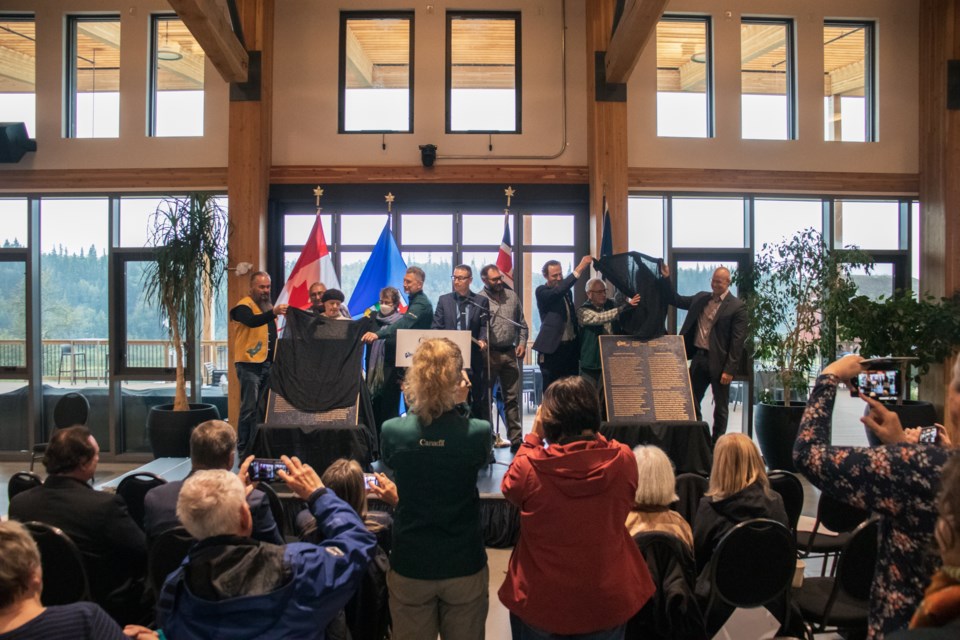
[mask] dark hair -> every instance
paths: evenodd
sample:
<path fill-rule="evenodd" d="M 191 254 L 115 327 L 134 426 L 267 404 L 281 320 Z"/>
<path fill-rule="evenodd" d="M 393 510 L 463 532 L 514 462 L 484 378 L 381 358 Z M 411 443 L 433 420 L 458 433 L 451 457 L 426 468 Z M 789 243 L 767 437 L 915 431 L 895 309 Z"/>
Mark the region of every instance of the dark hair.
<path fill-rule="evenodd" d="M 546 278 L 548 274 L 549 267 L 553 266 L 557 266 L 563 268 L 560 262 L 556 260 L 548 260 L 543 266 L 541 272 L 544 278 Z"/>
<path fill-rule="evenodd" d="M 591 383 L 578 376 L 570 376 L 555 381 L 545 390 L 542 401 L 540 417 L 546 439 L 551 442 L 557 442 L 563 438 L 580 435 L 583 430 L 598 431 L 600 426 L 600 412 L 597 390 Z"/>
<path fill-rule="evenodd" d="M 499 267 L 495 264 L 488 264 L 483 266 L 481 270 L 481 278 L 487 278 L 489 271 L 494 269 L 499 271 Z"/>
<path fill-rule="evenodd" d="M 56 430 L 50 440 L 43 459 L 43 464 L 49 474 L 61 474 L 70 472 L 87 463 L 95 456 L 96 450 L 89 440 L 93 434 L 86 426 L 73 426 Z"/>
<path fill-rule="evenodd" d="M 454 271 L 459 270 L 466 271 L 469 277 L 472 277 L 472 269 L 469 265 L 461 264 L 454 267 Z"/>
<path fill-rule="evenodd" d="M 940 491 L 937 498 L 937 508 L 939 515 L 949 526 L 944 530 L 944 534 L 947 538 L 943 543 L 948 547 L 953 547 L 956 543 L 957 538 L 960 534 L 960 454 L 955 453 L 948 460 L 942 470 L 940 480 Z"/>
<path fill-rule="evenodd" d="M 400 295 L 398 290 L 394 287 L 389 286 L 383 288 L 380 292 L 380 298 L 388 297 L 392 301 L 395 306 L 399 305 L 400 301 Z"/>
<path fill-rule="evenodd" d="M 342 302 L 345 302 L 345 297 L 342 291 L 332 288 L 326 290 L 323 294 L 321 298 L 321 302 L 324 303 L 328 301 L 335 300 Z"/>
<path fill-rule="evenodd" d="M 416 266 L 408 267 L 405 273 L 414 275 L 421 283 L 425 282 L 425 272 L 420 268 Z"/>
<path fill-rule="evenodd" d="M 230 469 L 232 461 L 231 457 L 237 446 L 237 434 L 231 425 L 221 420 L 208 420 L 197 426 L 190 435 L 190 449 L 191 465 L 194 470 L 221 469 Z"/>

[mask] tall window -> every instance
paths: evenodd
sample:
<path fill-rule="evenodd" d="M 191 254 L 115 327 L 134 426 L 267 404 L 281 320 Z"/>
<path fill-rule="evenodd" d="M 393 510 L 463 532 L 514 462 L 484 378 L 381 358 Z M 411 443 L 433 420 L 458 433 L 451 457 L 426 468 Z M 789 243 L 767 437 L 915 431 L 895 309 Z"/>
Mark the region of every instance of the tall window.
<path fill-rule="evenodd" d="M 521 133 L 521 104 L 520 13 L 447 12 L 447 50 L 446 85 L 447 89 L 446 132 Z"/>
<path fill-rule="evenodd" d="M 205 54 L 183 22 L 174 16 L 154 16 L 152 20 L 152 64 L 150 104 L 150 135 L 161 137 L 166 136 L 202 136 L 204 128 L 204 76 Z"/>
<path fill-rule="evenodd" d="M 72 16 L 68 18 L 67 113 L 66 137 L 89 138 L 114 138 L 119 136 L 120 17 L 101 16 L 97 17 Z"/>
<path fill-rule="evenodd" d="M 764 139 L 783 140 L 795 138 L 794 111 L 794 92 L 795 86 L 793 70 L 792 20 L 746 19 L 741 22 L 741 135 L 743 139 Z"/>
<path fill-rule="evenodd" d="M 35 61 L 36 57 L 35 22 L 33 17 L 18 17 L 0 16 L 0 122 L 25 122 L 28 134 L 32 137 L 36 136 L 35 83 Z"/>
<path fill-rule="evenodd" d="M 875 126 L 876 116 L 874 79 L 874 26 L 872 22 L 851 22 L 829 21 L 824 24 L 823 40 L 824 44 L 824 111 L 825 141 L 873 141 L 877 139 Z"/>
<path fill-rule="evenodd" d="M 369 13 L 342 12 L 340 26 L 340 59 L 339 132 L 413 132 L 413 34 L 414 14 L 410 12 Z"/>
<path fill-rule="evenodd" d="M 657 131 L 659 136 L 684 137 L 713 137 L 713 121 L 711 25 L 709 17 L 688 17 L 666 16 L 657 25 Z"/>

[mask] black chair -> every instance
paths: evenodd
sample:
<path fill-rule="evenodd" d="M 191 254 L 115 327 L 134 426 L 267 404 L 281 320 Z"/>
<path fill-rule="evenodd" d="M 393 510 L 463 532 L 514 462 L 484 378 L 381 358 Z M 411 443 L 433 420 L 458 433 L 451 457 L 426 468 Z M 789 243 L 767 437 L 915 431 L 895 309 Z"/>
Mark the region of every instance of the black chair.
<path fill-rule="evenodd" d="M 144 503 L 146 493 L 156 487 L 166 483 L 164 479 L 151 472 L 138 472 L 124 477 L 117 487 L 116 494 L 123 498 L 130 514 L 134 521 L 143 529 L 145 510 Z"/>
<path fill-rule="evenodd" d="M 154 594 L 159 595 L 167 576 L 179 567 L 196 540 L 181 526 L 166 531 L 155 538 L 150 544 L 148 551 L 148 580 Z"/>
<path fill-rule="evenodd" d="M 866 632 L 869 609 L 869 597 L 877 557 L 878 521 L 873 518 L 861 524 L 855 529 L 841 552 L 835 577 L 806 578 L 794 597 L 807 625 L 807 638 L 813 640 L 813 633 L 823 633 L 829 629 L 853 635 Z"/>
<path fill-rule="evenodd" d="M 75 392 L 70 392 L 61 397 L 54 406 L 53 419 L 55 429 L 64 428 L 77 425 L 86 425 L 90 408 L 88 400 L 82 394 Z M 30 471 L 32 471 L 37 460 L 42 459 L 46 451 L 48 442 L 34 444 L 32 450 Z"/>
<path fill-rule="evenodd" d="M 26 472 L 22 471 L 14 474 L 10 479 L 8 485 L 8 500 L 12 500 L 14 496 L 22 492 L 42 485 L 42 480 L 38 475 L 31 472 Z"/>
<path fill-rule="evenodd" d="M 694 592 L 696 572 L 692 550 L 676 536 L 665 532 L 652 531 L 635 534 L 634 540 L 644 557 L 656 589 L 652 598 L 627 622 L 625 640 L 702 640 L 706 638 L 704 617 Z"/>
<path fill-rule="evenodd" d="M 43 605 L 48 606 L 69 604 L 90 599 L 89 584 L 81 553 L 73 541 L 60 529 L 40 522 L 32 521 L 25 524 L 38 546 L 40 552 L 43 584 L 41 599 Z"/>
<path fill-rule="evenodd" d="M 286 526 L 286 519 L 285 510 L 281 501 L 278 495 L 271 485 L 265 482 L 259 482 L 256 487 L 265 493 L 269 501 L 270 509 L 278 528 L 281 537 L 285 538 Z"/>
<path fill-rule="evenodd" d="M 818 502 L 817 513 L 814 525 L 810 532 L 797 531 L 797 544 L 801 558 L 822 557 L 823 562 L 821 576 L 826 575 L 826 569 L 829 557 L 833 557 L 832 575 L 836 568 L 837 557 L 850 538 L 850 532 L 867 519 L 869 513 L 846 504 L 822 492 Z M 820 532 L 821 525 L 838 534 L 836 535 L 827 535 Z"/>
<path fill-rule="evenodd" d="M 671 505 L 672 509 L 676 511 L 692 526 L 701 499 L 708 489 L 709 483 L 706 478 L 694 473 L 680 473 L 676 478 L 675 484 L 678 500 Z"/>
<path fill-rule="evenodd" d="M 729 531 L 719 542 L 709 564 L 709 595 L 704 615 L 709 624 L 711 612 L 718 602 L 736 608 L 755 608 L 773 603 L 782 603 L 784 611 L 783 628 L 789 629 L 790 605 L 790 587 L 796 568 L 796 544 L 793 534 L 781 523 L 768 519 L 752 519 L 739 524 Z"/>
<path fill-rule="evenodd" d="M 767 475 L 772 489 L 782 497 L 791 531 L 796 533 L 798 521 L 802 511 L 804 499 L 803 487 L 798 477 L 790 472 L 781 470 L 774 470 Z"/>

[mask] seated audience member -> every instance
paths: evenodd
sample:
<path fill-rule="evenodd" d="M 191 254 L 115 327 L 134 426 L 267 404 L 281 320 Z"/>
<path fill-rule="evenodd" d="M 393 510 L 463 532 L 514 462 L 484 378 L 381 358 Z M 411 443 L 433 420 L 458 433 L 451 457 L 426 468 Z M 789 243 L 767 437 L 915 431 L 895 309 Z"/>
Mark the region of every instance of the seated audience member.
<path fill-rule="evenodd" d="M 169 639 L 218 637 L 227 638 L 323 638 L 325 628 L 355 592 L 376 542 L 351 507 L 325 488 L 315 471 L 295 458 L 281 457 L 290 471 L 278 473 L 296 495 L 306 501 L 325 540 L 322 544 L 294 543 L 282 546 L 252 540 L 252 518 L 241 479 L 226 470 L 197 471 L 183 483 L 176 512 L 189 533 L 199 541 L 190 551 L 183 565 L 168 576 L 157 606 L 157 622 Z"/>
<path fill-rule="evenodd" d="M 238 437 L 232 426 L 221 420 L 209 420 L 197 426 L 190 436 L 191 474 L 201 470 L 216 469 L 232 470 L 234 464 Z M 184 481 L 172 481 L 153 489 L 146 494 L 144 506 L 144 526 L 148 537 L 153 538 L 168 530 L 181 525 L 176 513 L 177 500 Z M 279 544 L 285 543 L 273 516 L 267 496 L 264 492 L 254 489 L 246 497 L 253 519 L 253 539 Z M 249 456 L 240 469 L 240 475 L 246 474 L 253 456 Z"/>
<path fill-rule="evenodd" d="M 493 443 L 489 422 L 470 418 L 465 403 L 469 388 L 463 370 L 463 361 L 459 348 L 448 339 L 424 340 L 413 356 L 412 365 L 406 373 L 404 391 L 409 402 L 408 415 L 385 422 L 382 429 L 383 461 L 394 470 L 400 498 L 395 514 L 390 571 L 387 578 L 394 640 L 436 638 L 438 634 L 446 640 L 483 639 L 488 607 L 488 568 L 480 517 L 480 499 L 476 484 L 478 472 L 485 464 Z"/>
<path fill-rule="evenodd" d="M 9 521 L 0 523 L 0 640 L 26 640 L 36 638 L 70 638 L 76 640 L 124 640 L 128 637 L 147 639 L 156 637 L 156 633 L 135 625 L 128 626 L 124 631 L 96 604 L 89 602 L 79 602 L 66 605 L 46 607 L 41 604 L 42 576 L 39 550 L 29 532 L 18 522 Z"/>
<path fill-rule="evenodd" d="M 521 512 L 520 537 L 510 557 L 506 579 L 498 592 L 501 602 L 509 609 L 513 637 L 524 639 L 557 638 L 590 633 L 589 638 L 623 638 L 626 622 L 649 600 L 655 589 L 642 555 L 623 524 L 634 502 L 638 482 L 637 463 L 628 447 L 599 435 L 600 411 L 595 387 L 579 376 L 559 379 L 546 389 L 531 432 L 526 435 L 501 484 L 503 496 Z"/>
<path fill-rule="evenodd" d="M 678 499 L 675 490 L 676 482 L 672 463 L 664 451 L 655 445 L 641 445 L 633 449 L 638 470 L 638 484 L 633 507 L 627 517 L 626 526 L 631 536 L 641 532 L 658 531 L 669 533 L 678 537 L 693 551 L 693 535 L 689 524 L 679 513 L 671 509 L 670 505 Z"/>
<path fill-rule="evenodd" d="M 738 524 L 755 518 L 768 518 L 789 526 L 781 495 L 771 489 L 759 451 L 753 441 L 743 433 L 728 433 L 717 439 L 708 490 L 700 502 L 693 524 L 694 552 L 698 573 L 696 593 L 706 602 L 709 595 L 710 560 L 721 539 Z M 734 609 L 717 601 L 706 624 L 711 635 L 721 628 Z M 782 606 L 771 604 L 766 606 L 782 623 L 785 611 Z M 800 624 L 799 614 L 791 616 L 793 623 Z"/>
<path fill-rule="evenodd" d="M 99 446 L 89 430 L 81 425 L 55 431 L 50 440 L 43 461 L 49 475 L 43 485 L 16 495 L 10 503 L 9 518 L 23 522 L 38 521 L 60 528 L 70 537 L 82 553 L 93 601 L 102 606 L 113 618 L 122 623 L 141 622 L 147 610 L 140 602 L 145 579 L 147 548 L 145 534 L 128 513 L 124 500 L 119 495 L 94 490 L 89 484 L 94 477 L 99 459 Z"/>
<path fill-rule="evenodd" d="M 836 499 L 879 515 L 878 557 L 871 590 L 867 637 L 881 639 L 886 634 L 906 627 L 939 563 L 934 552 L 934 532 L 937 520 L 936 497 L 942 469 L 951 454 L 953 439 L 942 430 L 940 444 L 921 444 L 917 442 L 917 430 L 904 430 L 897 415 L 872 398 L 861 396 L 869 405 L 869 413 L 861 419 L 885 445 L 876 447 L 831 446 L 832 413 L 838 384 L 845 383 L 863 371 L 859 355 L 849 355 L 828 365 L 818 378 L 808 400 L 793 454 L 796 467 L 816 486 Z M 959 357 L 954 364 L 946 408 L 954 425 L 960 424 L 960 361 Z"/>

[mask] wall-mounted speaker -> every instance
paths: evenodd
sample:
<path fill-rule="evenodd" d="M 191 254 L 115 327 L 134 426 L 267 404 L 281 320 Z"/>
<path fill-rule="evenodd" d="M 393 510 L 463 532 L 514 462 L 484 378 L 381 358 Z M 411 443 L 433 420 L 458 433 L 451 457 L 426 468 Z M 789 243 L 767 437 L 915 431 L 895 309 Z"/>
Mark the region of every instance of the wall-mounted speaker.
<path fill-rule="evenodd" d="M 35 152 L 37 149 L 36 141 L 28 137 L 26 126 L 22 121 L 17 123 L 0 123 L 0 163 L 15 163 L 20 161 L 27 151 L 31 151 Z"/>

